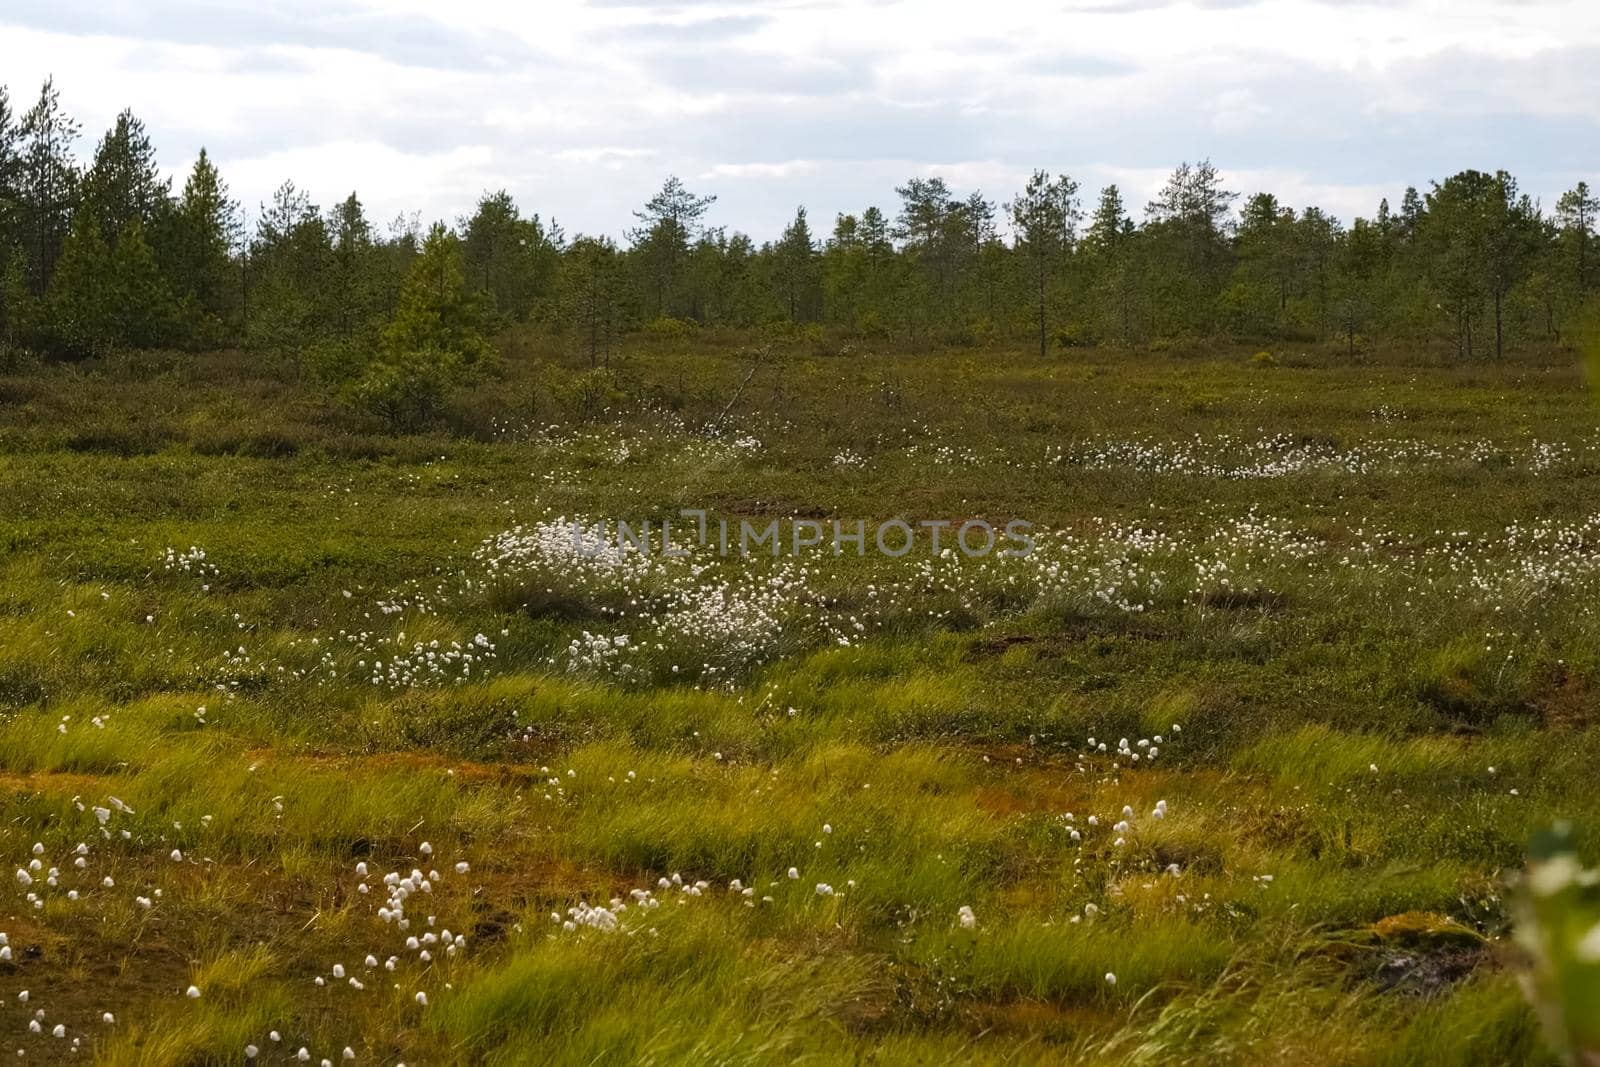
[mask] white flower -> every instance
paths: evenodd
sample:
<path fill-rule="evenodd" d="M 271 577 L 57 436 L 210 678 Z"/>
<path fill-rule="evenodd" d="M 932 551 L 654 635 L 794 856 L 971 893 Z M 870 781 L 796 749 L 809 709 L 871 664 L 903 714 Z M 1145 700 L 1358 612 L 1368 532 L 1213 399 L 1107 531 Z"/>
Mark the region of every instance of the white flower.
<path fill-rule="evenodd" d="M 1107 972 L 1104 977 L 1107 984 L 1113 986 L 1115 986 L 1117 979 L 1116 975 L 1112 972 Z"/>
<path fill-rule="evenodd" d="M 191 985 L 187 989 L 185 995 L 190 999 L 197 999 L 202 995 L 200 990 L 197 986 Z"/>
<path fill-rule="evenodd" d="M 1563 852 L 1531 867 L 1527 876 L 1527 883 L 1534 894 L 1540 896 L 1552 896 L 1578 881 L 1583 874 L 1583 869 L 1572 855 Z"/>
<path fill-rule="evenodd" d="M 1596 923 L 1574 946 L 1574 956 L 1585 963 L 1600 963 L 1600 923 Z"/>
<path fill-rule="evenodd" d="M 963 905 L 958 910 L 957 916 L 959 925 L 963 929 L 974 929 L 976 925 L 976 920 L 975 915 L 971 907 L 967 905 Z"/>
<path fill-rule="evenodd" d="M 799 877 L 799 873 L 796 867 L 792 867 L 788 869 L 787 874 L 788 878 L 792 880 L 797 880 Z"/>
<path fill-rule="evenodd" d="M 421 1006 L 427 1006 L 428 1000 L 426 993 L 422 991 L 418 991 L 415 996 L 416 1003 Z"/>

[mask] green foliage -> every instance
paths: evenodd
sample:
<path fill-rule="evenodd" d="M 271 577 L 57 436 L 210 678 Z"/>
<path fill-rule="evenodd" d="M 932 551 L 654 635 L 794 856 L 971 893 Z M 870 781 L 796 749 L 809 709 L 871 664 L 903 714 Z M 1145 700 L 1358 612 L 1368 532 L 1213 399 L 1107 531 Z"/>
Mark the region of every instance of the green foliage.
<path fill-rule="evenodd" d="M 608 364 L 617 347 L 622 330 L 623 316 L 621 287 L 623 282 L 618 250 L 609 239 L 579 236 L 563 258 L 558 295 L 558 322 L 561 333 L 572 349 L 583 356 L 590 367 Z"/>
<path fill-rule="evenodd" d="M 1570 1065 L 1588 1064 L 1600 1056 L 1600 872 L 1583 866 L 1569 826 L 1559 825 L 1535 839 L 1533 853 L 1518 892 L 1517 942 L 1528 955 L 1528 993 L 1543 1022 L 1547 1038 Z"/>
<path fill-rule="evenodd" d="M 411 431 L 426 425 L 441 409 L 451 390 L 461 382 L 467 369 L 458 353 L 429 346 L 389 351 L 369 361 L 347 389 L 348 401 L 358 409 L 379 417 L 394 431 Z"/>
<path fill-rule="evenodd" d="M 646 337 L 656 341 L 672 343 L 682 343 L 692 337 L 696 328 L 693 320 L 679 319 L 668 316 L 659 316 L 644 323 L 642 330 Z"/>
<path fill-rule="evenodd" d="M 345 381 L 344 399 L 354 408 L 381 418 L 391 431 L 411 431 L 430 423 L 439 413 L 455 387 L 495 367 L 498 354 L 481 332 L 482 316 L 480 297 L 466 289 L 459 242 L 438 224 L 429 233 L 405 280 L 395 315 L 382 330 L 376 351 L 363 359 L 360 348 L 350 342 L 315 347 L 308 363 L 324 380 Z"/>
<path fill-rule="evenodd" d="M 609 367 L 597 367 L 575 375 L 561 387 L 560 399 L 579 421 L 593 420 L 609 409 L 625 400 L 627 395 L 621 386 L 615 373 Z"/>
<path fill-rule="evenodd" d="M 1463 359 L 1572 344 L 1583 306 L 1600 287 L 1594 242 L 1600 199 L 1580 181 L 1545 214 L 1507 172 L 1461 171 L 1346 225 L 1315 205 L 1291 206 L 1265 191 L 1239 201 L 1210 160 L 1181 164 L 1136 221 L 1116 185 L 1102 189 L 1082 233 L 1077 182 L 1038 170 L 1003 206 L 978 189 L 959 194 L 943 178 L 919 176 L 899 186 L 893 214 L 874 206 L 837 216 L 825 239 L 802 206 L 770 241 L 707 224 L 716 201 L 671 176 L 639 211 L 625 249 L 589 236 L 569 241 L 558 226 L 520 208 L 504 190 L 485 194 L 453 232 L 435 227 L 457 250 L 446 266 L 415 215 L 376 233 L 354 192 L 325 213 L 290 181 L 278 188 L 248 239 L 222 177 L 203 148 L 176 198 L 142 122 L 127 110 L 118 115 L 81 174 L 72 154 L 79 130 L 47 81 L 36 103 L 18 118 L 7 95 L 0 102 L 0 245 L 21 255 L 0 257 L 39 304 L 19 314 L 0 309 L 0 324 L 15 340 L 21 322 L 38 348 L 81 354 L 111 346 L 240 344 L 289 354 L 333 337 L 387 349 L 431 346 L 460 353 L 467 367 L 485 353 L 470 336 L 521 326 L 550 331 L 594 366 L 606 365 L 629 328 L 667 320 L 750 331 L 777 319 L 821 326 L 831 335 L 911 348 L 997 346 L 1027 338 L 1038 348 L 1213 342 L 1338 344 L 1349 358 L 1370 358 L 1382 349 L 1443 348 Z M 85 266 L 97 251 L 80 240 L 66 263 L 68 282 L 53 282 L 79 219 L 92 223 L 129 288 L 158 299 L 148 314 L 105 310 L 98 295 L 67 298 L 62 290 L 102 271 Z M 120 249 L 132 223 L 138 223 L 160 279 L 152 281 L 138 241 Z M 426 282 L 411 270 L 420 257 L 438 277 Z"/>
<path fill-rule="evenodd" d="M 238 305 L 239 271 L 231 258 L 242 236 L 237 204 L 229 198 L 227 188 L 205 150 L 201 150 L 169 221 L 165 256 L 168 276 L 174 290 L 193 309 L 186 334 L 193 343 L 216 345 L 227 336 Z"/>
<path fill-rule="evenodd" d="M 171 343 L 177 332 L 179 312 L 167 289 L 141 224 L 136 219 L 126 224 L 113 247 L 107 247 L 94 220 L 85 216 L 69 235 L 47 300 L 59 355 L 78 358 L 119 346 L 150 347 Z"/>
<path fill-rule="evenodd" d="M 459 241 L 438 223 L 430 230 L 402 288 L 396 312 L 380 336 L 384 347 L 389 353 L 428 350 L 445 353 L 464 367 L 487 367 L 495 358 L 495 351 L 482 334 L 483 316 L 479 299 L 466 288 Z"/>
<path fill-rule="evenodd" d="M 560 230 L 548 231 L 537 214 L 524 220 L 508 193 L 502 190 L 482 197 L 475 212 L 462 229 L 462 248 L 467 284 L 474 291 L 482 294 L 493 315 L 509 321 L 526 321 L 550 294 L 559 264 Z"/>

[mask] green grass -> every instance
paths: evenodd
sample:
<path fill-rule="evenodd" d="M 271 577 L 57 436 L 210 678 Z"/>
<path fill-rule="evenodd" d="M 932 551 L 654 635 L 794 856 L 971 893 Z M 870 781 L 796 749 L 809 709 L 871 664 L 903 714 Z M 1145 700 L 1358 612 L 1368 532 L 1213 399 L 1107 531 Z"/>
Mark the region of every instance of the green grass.
<path fill-rule="evenodd" d="M 502 378 L 459 396 L 433 432 L 390 438 L 261 355 L 143 355 L 0 378 L 0 925 L 13 951 L 0 971 L 0 1053 L 121 1063 L 278 1062 L 355 1055 L 357 1062 L 1094 1063 L 1541 1063 L 1550 1060 L 1517 985 L 1504 886 L 1532 832 L 1571 818 L 1589 863 L 1599 857 L 1600 659 L 1600 433 L 1578 368 L 1550 360 L 1448 368 L 1425 360 L 1352 366 L 1315 351 L 1268 368 L 1241 351 L 1194 357 L 1099 351 L 1047 363 L 1016 352 L 787 358 L 754 378 L 719 440 L 702 436 L 746 372 L 734 348 L 652 342 L 623 361 L 615 408 L 586 422 L 552 383 L 573 372 L 530 340 Z M 1025 561 L 830 556 L 594 569 L 502 534 L 562 516 L 666 519 L 689 506 L 726 518 L 1029 519 L 1045 547 Z M 384 875 L 427 877 L 392 920 Z M 578 921 L 618 899 L 615 931 Z M 448 928 L 461 945 L 404 943 Z"/>

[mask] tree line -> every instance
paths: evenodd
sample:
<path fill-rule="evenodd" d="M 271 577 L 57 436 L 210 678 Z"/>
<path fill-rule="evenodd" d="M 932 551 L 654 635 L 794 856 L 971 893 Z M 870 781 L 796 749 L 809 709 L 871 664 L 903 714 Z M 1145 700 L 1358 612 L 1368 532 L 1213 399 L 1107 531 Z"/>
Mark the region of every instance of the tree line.
<path fill-rule="evenodd" d="M 1593 246 L 1599 202 L 1582 181 L 1545 210 L 1504 171 L 1465 170 L 1345 224 L 1317 206 L 1291 207 L 1265 191 L 1241 199 L 1209 161 L 1181 164 L 1138 216 L 1114 184 L 1086 201 L 1072 177 L 1038 171 L 1008 200 L 954 193 L 941 177 L 917 177 L 896 188 L 892 213 L 875 206 L 837 216 L 826 236 L 815 232 L 803 206 L 774 239 L 762 241 L 711 223 L 715 196 L 696 194 L 674 176 L 638 211 L 623 240 L 565 232 L 500 191 L 484 194 L 469 217 L 424 229 L 414 215 L 377 228 L 354 193 L 327 210 L 286 181 L 250 224 L 203 148 L 180 188 L 161 176 L 146 127 L 126 110 L 80 163 L 80 131 L 49 80 L 25 111 L 0 86 L 0 346 L 74 359 L 119 347 L 249 347 L 310 352 L 351 382 L 402 367 L 422 353 L 463 365 L 490 358 L 481 337 L 518 322 L 547 328 L 592 363 L 603 364 L 629 329 L 675 332 L 706 326 L 814 331 L 916 346 L 1027 343 L 1043 354 L 1062 348 L 1224 339 L 1245 342 L 1337 342 L 1354 351 L 1372 344 L 1445 346 L 1462 359 L 1500 356 L 1515 345 L 1559 344 L 1600 284 Z"/>

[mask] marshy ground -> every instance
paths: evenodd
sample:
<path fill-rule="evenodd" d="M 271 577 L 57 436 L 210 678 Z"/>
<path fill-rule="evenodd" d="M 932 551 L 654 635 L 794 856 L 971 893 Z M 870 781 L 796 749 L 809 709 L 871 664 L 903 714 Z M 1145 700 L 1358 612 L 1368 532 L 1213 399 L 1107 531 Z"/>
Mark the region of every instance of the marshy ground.
<path fill-rule="evenodd" d="M 1533 832 L 1558 817 L 1597 826 L 1600 688 L 1600 411 L 1575 368 L 1560 359 L 1454 368 L 1421 358 L 1355 366 L 1321 355 L 1090 353 L 1045 363 L 1022 353 L 794 355 L 763 366 L 714 434 L 706 433 L 748 372 L 735 348 L 695 341 L 639 348 L 615 372 L 591 373 L 512 346 L 504 376 L 459 399 L 435 432 L 387 437 L 299 383 L 293 368 L 253 354 L 149 355 L 0 376 L 0 1052 L 48 1062 L 455 1062 L 1496 1063 L 1545 1059 L 1508 943 L 1504 880 Z M 673 517 L 687 507 L 730 518 L 1030 520 L 1039 545 L 1026 559 L 810 554 L 795 558 L 576 556 L 569 522 Z"/>

